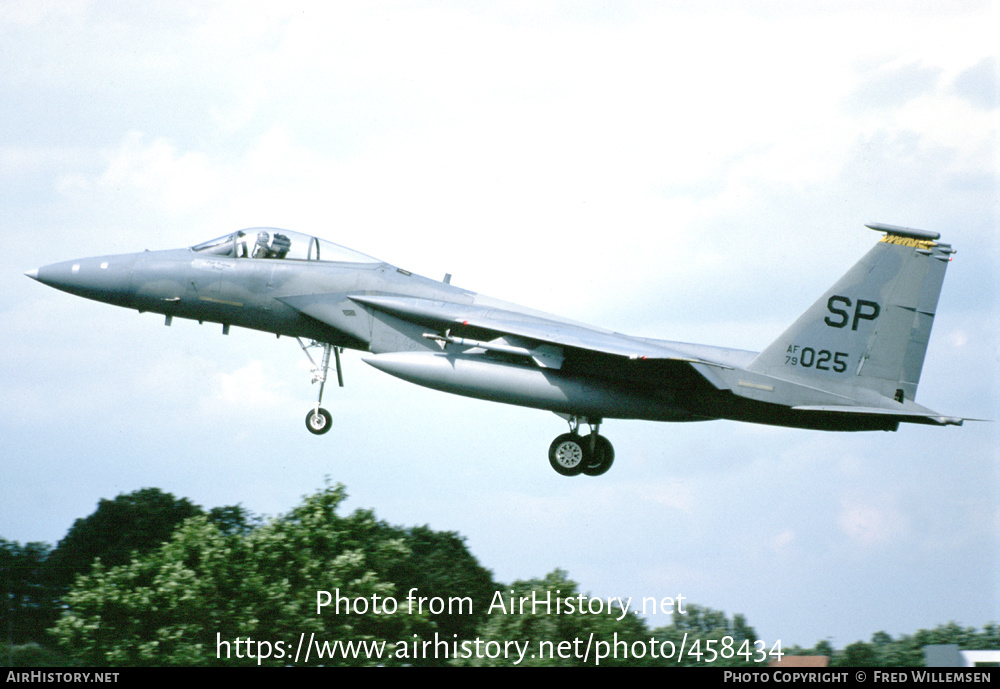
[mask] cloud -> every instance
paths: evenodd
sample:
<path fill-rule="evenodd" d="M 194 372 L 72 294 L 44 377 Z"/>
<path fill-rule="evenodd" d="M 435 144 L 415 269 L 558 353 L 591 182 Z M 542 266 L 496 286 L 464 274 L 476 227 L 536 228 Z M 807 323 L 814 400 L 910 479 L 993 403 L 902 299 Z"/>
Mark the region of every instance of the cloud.
<path fill-rule="evenodd" d="M 137 194 L 158 198 L 164 209 L 184 211 L 203 206 L 220 195 L 220 180 L 206 153 L 195 151 L 180 152 L 169 141 L 161 137 L 150 141 L 141 132 L 129 132 L 99 179 L 102 186 L 113 188 L 129 187 Z"/>
<path fill-rule="evenodd" d="M 899 66 L 889 65 L 870 73 L 860 84 L 848 99 L 852 107 L 860 109 L 872 108 L 887 109 L 896 109 L 919 97 L 933 93 L 939 83 L 942 72 L 940 68 L 931 67 L 920 63 L 911 63 Z"/>
<path fill-rule="evenodd" d="M 1000 59 L 995 56 L 990 56 L 983 59 L 974 66 L 967 69 L 957 76 L 953 84 L 954 91 L 961 97 L 969 101 L 973 106 L 986 110 L 994 110 L 1000 106 Z"/>
<path fill-rule="evenodd" d="M 789 551 L 794 545 L 796 541 L 796 534 L 794 530 L 790 529 L 786 529 L 771 538 L 770 543 L 771 550 L 778 554 L 785 553 Z"/>
<path fill-rule="evenodd" d="M 842 532 L 856 544 L 866 547 L 888 544 L 907 534 L 907 521 L 903 514 L 893 505 L 877 504 L 871 501 L 865 501 L 858 499 L 844 499 L 838 517 L 838 523 Z"/>
<path fill-rule="evenodd" d="M 215 373 L 216 397 L 230 408 L 256 412 L 282 406 L 294 401 L 284 394 L 284 386 L 276 383 L 274 379 L 265 373 L 262 362 L 254 359 L 244 366 L 229 373 Z"/>

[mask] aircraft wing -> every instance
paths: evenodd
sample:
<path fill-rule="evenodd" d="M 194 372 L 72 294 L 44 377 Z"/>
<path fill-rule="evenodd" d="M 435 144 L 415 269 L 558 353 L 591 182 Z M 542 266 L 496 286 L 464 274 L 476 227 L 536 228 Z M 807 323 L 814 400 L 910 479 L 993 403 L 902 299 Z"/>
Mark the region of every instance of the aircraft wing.
<path fill-rule="evenodd" d="M 373 309 L 444 332 L 456 326 L 468 326 L 493 332 L 501 336 L 512 336 L 559 347 L 566 347 L 635 359 L 661 359 L 728 367 L 721 363 L 688 356 L 681 352 L 660 345 L 611 332 L 531 314 L 485 306 L 411 297 L 384 295 L 350 295 L 350 300 Z"/>

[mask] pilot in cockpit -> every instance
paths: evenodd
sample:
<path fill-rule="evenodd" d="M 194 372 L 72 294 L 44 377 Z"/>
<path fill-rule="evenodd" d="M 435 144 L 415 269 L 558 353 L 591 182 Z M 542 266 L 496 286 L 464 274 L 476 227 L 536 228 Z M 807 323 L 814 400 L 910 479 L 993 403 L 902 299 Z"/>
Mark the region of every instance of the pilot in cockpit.
<path fill-rule="evenodd" d="M 269 232 L 264 231 L 258 232 L 256 242 L 251 257 L 260 259 L 275 258 L 281 259 L 286 257 L 291 247 L 291 241 L 284 235 L 275 232 L 272 242 Z"/>
<path fill-rule="evenodd" d="M 255 258 L 269 258 L 269 249 L 268 245 L 270 240 L 269 232 L 262 231 L 258 233 L 255 247 L 252 256 Z"/>

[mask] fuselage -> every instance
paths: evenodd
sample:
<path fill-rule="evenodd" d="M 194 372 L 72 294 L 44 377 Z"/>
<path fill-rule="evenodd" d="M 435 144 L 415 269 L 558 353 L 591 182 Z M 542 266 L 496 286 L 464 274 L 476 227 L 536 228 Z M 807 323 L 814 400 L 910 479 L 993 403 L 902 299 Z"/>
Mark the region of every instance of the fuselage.
<path fill-rule="evenodd" d="M 330 300 L 350 294 L 392 291 L 403 288 L 402 284 L 391 286 L 399 271 L 385 263 L 349 263 L 242 258 L 202 255 L 189 248 L 77 259 L 45 266 L 33 272 L 32 277 L 46 284 L 76 295 L 144 312 L 253 329 L 283 335 L 313 339 L 352 349 L 369 350 L 371 326 L 349 322 L 344 315 L 344 327 L 339 329 L 307 316 L 281 300 L 305 295 Z M 450 299 L 462 298 L 464 291 L 415 276 L 407 276 L 419 285 L 421 293 L 440 293 Z"/>
<path fill-rule="evenodd" d="M 539 316 L 560 323 L 576 323 L 413 274 L 382 261 L 324 261 L 226 256 L 185 248 L 84 258 L 45 266 L 30 274 L 39 281 L 72 294 L 131 309 L 177 317 L 313 340 L 373 354 L 365 360 L 376 368 L 413 383 L 455 394 L 591 418 L 637 418 L 669 421 L 714 418 L 706 409 L 699 413 L 688 408 L 683 390 L 692 384 L 708 388 L 696 375 L 674 385 L 658 371 L 657 380 L 604 367 L 586 357 L 569 354 L 562 370 L 538 368 L 516 357 L 480 352 L 474 347 L 445 347 L 428 336 L 430 327 L 366 307 L 350 297 L 368 295 L 401 295 L 456 304 L 468 304 Z M 744 359 L 753 353 L 719 350 Z"/>
<path fill-rule="evenodd" d="M 827 380 L 817 385 L 790 368 L 763 373 L 755 368 L 756 352 L 629 337 L 471 292 L 441 281 L 428 279 L 343 247 L 293 232 L 261 228 L 241 231 L 190 248 L 93 257 L 49 265 L 27 273 L 36 280 L 70 293 L 130 309 L 188 319 L 253 329 L 366 352 L 367 364 L 414 384 L 470 397 L 542 409 L 581 419 L 625 418 L 664 421 L 694 421 L 720 418 L 825 430 L 895 430 L 900 419 L 926 423 L 928 415 L 909 414 L 913 402 L 898 415 L 882 413 L 878 407 L 887 403 L 877 390 L 854 386 L 852 377 L 830 375 L 845 370 L 848 354 L 837 353 Z M 478 315 L 472 324 L 461 315 L 466 310 Z M 859 414 L 845 407 L 864 406 L 870 413 Z"/>

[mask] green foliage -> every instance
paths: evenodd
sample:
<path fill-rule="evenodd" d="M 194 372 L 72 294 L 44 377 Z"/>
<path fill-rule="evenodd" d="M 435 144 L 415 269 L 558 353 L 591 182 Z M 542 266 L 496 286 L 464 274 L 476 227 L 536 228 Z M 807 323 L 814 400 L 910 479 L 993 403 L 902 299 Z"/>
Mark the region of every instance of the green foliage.
<path fill-rule="evenodd" d="M 609 610 L 605 599 L 600 613 L 580 612 L 578 586 L 561 570 L 557 569 L 541 579 L 514 582 L 511 586 L 498 591 L 489 608 L 486 622 L 481 626 L 479 637 L 484 644 L 495 643 L 495 648 L 510 648 L 511 652 L 499 655 L 495 658 L 481 657 L 456 660 L 455 664 L 479 666 L 592 666 L 596 664 L 598 646 L 606 651 L 606 657 L 599 662 L 603 666 L 620 666 L 637 664 L 620 647 L 649 641 L 644 622 L 633 613 L 622 614 L 617 608 Z M 527 650 L 522 659 L 508 643 L 515 641 Z M 556 599 L 562 599 L 561 612 L 556 612 Z M 613 656 L 619 643 L 617 657 Z"/>
<path fill-rule="evenodd" d="M 859 641 L 847 646 L 844 651 L 836 656 L 836 661 L 835 665 L 839 666 L 854 667 L 877 667 L 881 666 L 878 652 L 875 646 L 864 642 Z"/>
<path fill-rule="evenodd" d="M 983 650 L 1000 648 L 1000 628 L 995 624 L 987 624 L 981 632 L 971 627 L 962 628 L 953 621 L 945 625 L 940 625 L 932 630 L 919 630 L 912 638 L 912 642 L 921 646 L 935 644 L 955 644 L 964 650 Z"/>
<path fill-rule="evenodd" d="M 730 621 L 723 612 L 692 604 L 687 604 L 682 614 L 679 609 L 674 611 L 672 625 L 655 629 L 651 634 L 659 643 L 671 642 L 678 653 L 672 657 L 662 659 L 655 664 L 662 666 L 693 666 L 736 667 L 757 665 L 762 655 L 771 651 L 769 647 L 762 648 L 756 644 L 757 638 L 755 630 L 747 624 L 745 617 L 737 613 Z M 681 647 L 685 648 L 683 658 L 679 655 Z"/>
<path fill-rule="evenodd" d="M 50 556 L 47 566 L 53 583 L 58 588 L 67 589 L 78 575 L 89 572 L 95 559 L 100 558 L 106 567 L 129 563 L 133 552 L 146 553 L 164 543 L 179 525 L 189 518 L 202 513 L 201 508 L 186 499 L 179 499 L 156 488 L 145 488 L 131 493 L 118 495 L 114 500 L 101 499 L 94 513 L 85 518 L 78 519 Z"/>
<path fill-rule="evenodd" d="M 834 653 L 834 649 L 831 643 L 827 640 L 822 640 L 816 644 L 812 652 L 806 654 L 811 655 L 822 655 L 833 658 Z"/>
<path fill-rule="evenodd" d="M 429 598 L 468 597 L 471 601 L 471 615 L 467 608 L 461 612 L 445 610 L 437 614 L 431 613 L 428 618 L 440 636 L 449 639 L 468 639 L 474 637 L 480 624 L 485 620 L 487 608 L 497 588 L 490 571 L 483 567 L 469 551 L 463 538 L 454 532 L 437 532 L 425 526 L 406 529 L 392 528 L 390 533 L 405 542 L 411 552 L 401 563 L 390 569 L 389 575 L 401 597 L 416 588 L 420 595 Z"/>
<path fill-rule="evenodd" d="M 209 521 L 214 524 L 225 534 L 230 535 L 247 534 L 264 522 L 259 516 L 253 514 L 240 505 L 215 507 L 208 511 L 207 516 Z"/>
<path fill-rule="evenodd" d="M 849 645 L 841 652 L 831 654 L 831 665 L 845 667 L 923 667 L 923 646 L 913 638 L 904 636 L 898 642 L 883 630 L 873 634 L 870 644 L 859 641 Z"/>
<path fill-rule="evenodd" d="M 0 667 L 15 668 L 61 667 L 68 667 L 73 665 L 71 659 L 62 653 L 33 642 L 21 645 L 12 645 L 0 644 Z"/>
<path fill-rule="evenodd" d="M 54 552 L 47 544 L 0 542 L 0 620 L 13 644 L 2 650 L 6 663 L 16 666 L 65 665 L 222 665 L 291 664 L 299 640 L 316 634 L 310 663 L 328 665 L 392 664 L 541 665 L 595 665 L 637 665 L 749 665 L 760 658 L 756 634 L 745 618 L 690 604 L 669 625 L 649 632 L 641 618 L 604 603 L 600 612 L 581 611 L 578 585 L 562 570 L 500 588 L 455 533 L 387 525 L 365 509 L 338 516 L 346 492 L 337 484 L 311 495 L 288 514 L 266 522 L 238 505 L 205 510 L 153 488 L 101 501 L 95 514 L 77 521 Z M 992 623 L 980 631 L 951 623 L 896 639 L 881 631 L 836 653 L 827 640 L 810 649 L 788 648 L 792 654 L 827 655 L 835 666 L 921 666 L 926 644 L 954 644 L 967 649 L 1000 648 L 1000 627 Z M 415 614 L 405 606 L 409 591 L 426 600 L 460 597 L 470 606 Z M 360 601 L 365 609 L 317 610 L 317 591 L 328 591 L 346 601 Z M 512 610 L 509 603 L 524 598 L 537 601 L 573 600 L 557 614 L 543 603 Z M 63 649 L 58 653 L 27 641 L 49 641 L 41 630 L 54 624 L 51 635 Z M 372 600 L 398 600 L 398 609 L 373 612 Z M 382 656 L 359 651 L 358 642 L 381 643 Z M 662 656 L 684 645 L 685 656 Z M 334 644 L 353 643 L 355 653 Z"/>
<path fill-rule="evenodd" d="M 55 594 L 46 575 L 45 567 L 51 548 L 45 543 L 29 543 L 25 545 L 0 538 L 0 628 L 5 640 L 18 644 L 43 638 L 43 631 L 54 620 Z"/>
<path fill-rule="evenodd" d="M 1000 648 L 1000 627 L 994 624 L 988 624 L 980 631 L 970 627 L 964 628 L 952 622 L 929 630 L 921 630 L 911 635 L 904 635 L 895 640 L 884 631 L 877 632 L 873 635 L 870 643 L 859 641 L 849 645 L 843 651 L 832 654 L 831 665 L 841 667 L 922 667 L 924 663 L 924 647 L 929 645 L 954 644 L 964 650 L 983 650 Z"/>
<path fill-rule="evenodd" d="M 156 488 L 147 488 L 118 496 L 113 500 L 101 500 L 93 514 L 77 520 L 56 548 L 40 543 L 20 544 L 0 539 L 0 626 L 13 644 L 44 643 L 51 641 L 45 631 L 55 623 L 61 608 L 60 602 L 78 576 L 90 572 L 94 562 L 99 559 L 105 567 L 130 563 L 134 555 L 147 553 L 163 544 L 183 521 L 204 511 L 186 499 L 179 499 Z M 247 533 L 261 521 L 238 505 L 213 508 L 207 517 L 226 534 Z M 34 657 L 29 644 L 24 647 L 28 657 Z"/>
<path fill-rule="evenodd" d="M 317 614 L 317 591 L 330 591 L 350 600 L 401 597 L 388 575 L 407 563 L 413 552 L 395 530 L 375 520 L 371 512 L 359 510 L 343 518 L 335 512 L 346 497 L 342 486 L 333 486 L 308 497 L 290 513 L 246 533 L 226 533 L 202 515 L 188 520 L 164 546 L 127 564 L 108 568 L 99 563 L 90 575 L 81 578 L 67 596 L 68 611 L 59 619 L 54 632 L 61 646 L 87 664 L 150 665 L 258 664 L 266 646 L 269 657 L 259 664 L 289 664 L 300 635 L 313 633 L 329 648 L 338 641 L 393 643 L 411 641 L 414 629 L 427 628 L 428 620 L 401 607 L 396 612 L 373 614 L 369 609 L 334 612 L 330 607 Z M 312 660 L 323 665 L 390 664 L 391 660 L 342 653 Z"/>

